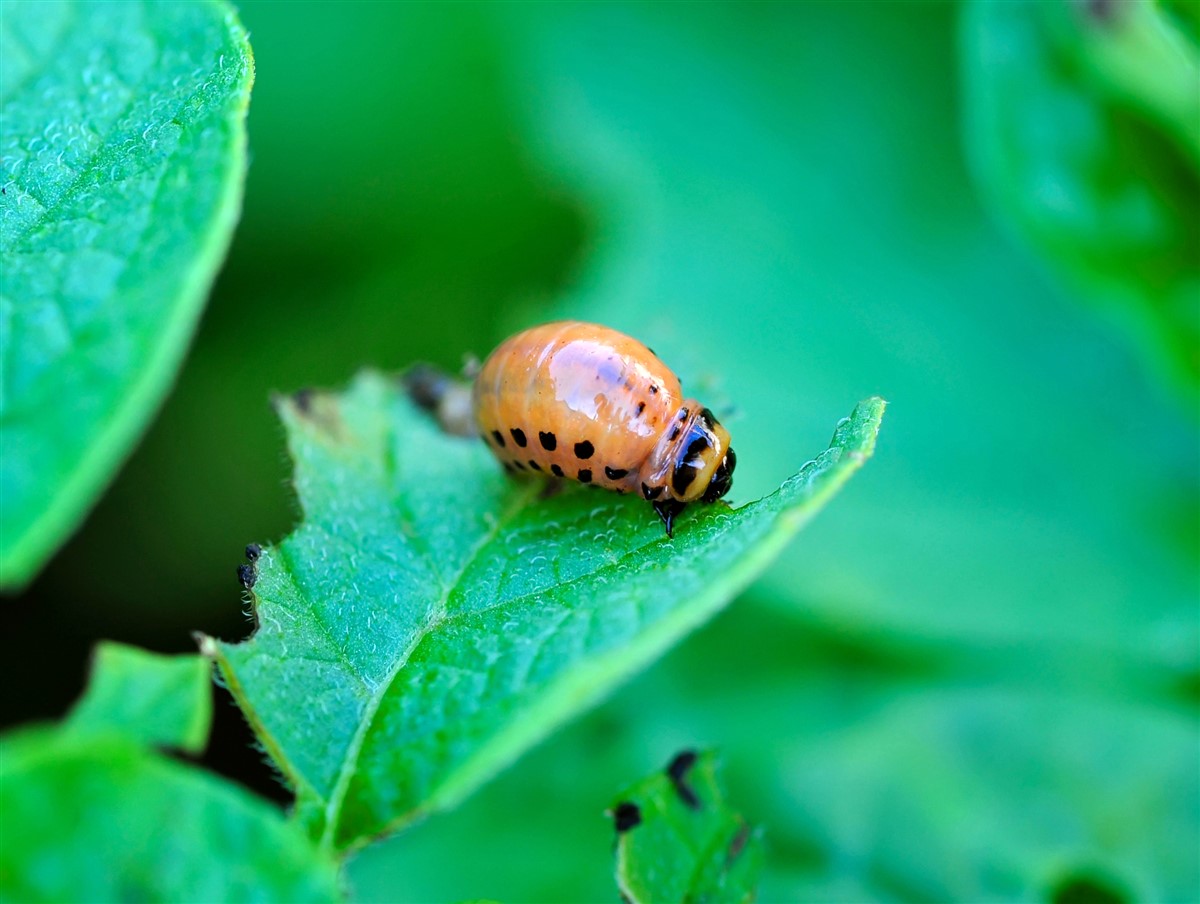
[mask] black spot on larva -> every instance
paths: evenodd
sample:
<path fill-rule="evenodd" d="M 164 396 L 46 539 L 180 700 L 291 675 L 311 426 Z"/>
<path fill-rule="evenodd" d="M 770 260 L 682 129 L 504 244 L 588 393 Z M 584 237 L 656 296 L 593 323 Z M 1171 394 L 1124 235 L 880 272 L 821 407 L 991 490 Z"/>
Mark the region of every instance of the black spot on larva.
<path fill-rule="evenodd" d="M 653 355 L 657 358 L 658 357 L 655 351 L 651 348 L 647 347 L 647 350 Z"/>
<path fill-rule="evenodd" d="M 706 422 L 709 427 L 714 427 L 718 422 L 709 408 L 703 408 L 699 416 Z"/>
<path fill-rule="evenodd" d="M 253 566 L 248 564 L 238 565 L 237 572 L 238 579 L 242 586 L 248 590 L 253 588 L 257 579 L 257 575 Z"/>
<path fill-rule="evenodd" d="M 678 417 L 681 422 L 687 419 L 690 413 L 688 407 L 681 407 Z"/>
<path fill-rule="evenodd" d="M 557 477 L 563 477 L 564 473 L 561 467 L 557 464 L 551 464 L 550 469 L 552 474 Z"/>
<path fill-rule="evenodd" d="M 496 446 L 499 448 L 504 448 L 506 444 L 504 437 L 499 430 L 493 430 L 491 434 Z"/>
<path fill-rule="evenodd" d="M 697 469 L 687 464 L 683 464 L 676 467 L 672 476 L 672 487 L 677 495 L 683 495 L 691 484 L 695 479 L 697 474 Z"/>
<path fill-rule="evenodd" d="M 244 552 L 246 558 L 251 562 L 255 562 L 261 555 L 262 550 L 260 544 L 252 543 L 246 546 Z"/>
<path fill-rule="evenodd" d="M 644 401 L 639 403 L 636 409 L 635 417 L 640 417 L 643 413 L 647 404 Z"/>
<path fill-rule="evenodd" d="M 634 828 L 640 824 L 642 820 L 640 809 L 637 805 L 631 802 L 620 802 L 613 811 L 614 826 L 617 833 L 621 834 Z"/>
<path fill-rule="evenodd" d="M 686 776 L 697 760 L 697 754 L 690 750 L 685 750 L 675 756 L 667 768 L 667 774 L 679 796 L 687 806 L 693 809 L 700 809 L 701 802 L 694 791 L 687 783 Z"/>
<path fill-rule="evenodd" d="M 594 453 L 594 449 L 593 444 L 589 441 L 585 440 L 574 444 L 574 450 L 575 456 L 582 460 L 590 459 Z"/>
<path fill-rule="evenodd" d="M 516 470 L 511 462 L 504 462 L 503 465 L 505 471 L 511 474 Z"/>
<path fill-rule="evenodd" d="M 675 425 L 672 430 L 668 438 L 670 442 L 678 438 L 681 431 L 681 427 L 679 425 Z"/>
<path fill-rule="evenodd" d="M 628 473 L 628 469 L 615 469 L 605 465 L 605 475 L 610 480 L 618 480 L 625 477 Z"/>
<path fill-rule="evenodd" d="M 513 461 L 512 463 L 515 468 L 519 470 L 526 470 L 526 466 L 522 462 L 518 461 Z"/>
<path fill-rule="evenodd" d="M 706 437 L 702 436 L 690 442 L 687 451 L 687 456 L 692 457 L 696 455 L 704 449 L 709 447 L 710 443 Z"/>
<path fill-rule="evenodd" d="M 661 486 L 651 487 L 644 483 L 642 485 L 642 492 L 645 499 L 650 500 L 656 499 L 661 493 L 663 489 Z"/>
<path fill-rule="evenodd" d="M 651 384 L 648 391 L 652 394 L 658 394 L 659 388 L 657 385 Z"/>
<path fill-rule="evenodd" d="M 577 478 L 579 481 L 586 484 L 592 482 L 592 471 L 588 469 L 583 469 L 578 471 Z"/>
<path fill-rule="evenodd" d="M 537 471 L 541 471 L 542 469 L 540 465 L 536 461 L 531 459 L 528 463 L 530 468 Z"/>
<path fill-rule="evenodd" d="M 547 451 L 554 451 L 557 445 L 556 436 L 553 432 L 539 432 L 539 440 L 543 448 Z"/>
<path fill-rule="evenodd" d="M 523 448 L 527 446 L 527 440 L 523 431 L 519 428 L 511 428 L 510 431 L 514 441 L 519 447 Z"/>

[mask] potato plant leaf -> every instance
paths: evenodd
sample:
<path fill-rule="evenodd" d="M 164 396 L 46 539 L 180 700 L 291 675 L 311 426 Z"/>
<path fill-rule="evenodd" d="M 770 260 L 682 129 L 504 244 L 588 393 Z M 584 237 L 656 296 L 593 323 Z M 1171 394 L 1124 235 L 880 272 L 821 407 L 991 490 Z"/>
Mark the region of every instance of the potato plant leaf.
<path fill-rule="evenodd" d="M 203 642 L 265 746 L 297 790 L 299 815 L 329 848 L 346 849 L 461 798 L 562 722 L 581 711 L 718 610 L 753 578 L 870 455 L 885 403 L 869 399 L 838 425 L 831 446 L 766 498 L 739 507 L 697 506 L 683 515 L 670 542 L 646 502 L 571 485 L 547 499 L 540 479 L 517 483 L 506 477 L 481 443 L 444 435 L 415 410 L 396 383 L 367 372 L 342 394 L 303 393 L 281 402 L 304 520 L 291 536 L 260 553 L 253 589 L 258 628 L 251 640 L 238 644 Z"/>
<path fill-rule="evenodd" d="M 81 519 L 130 449 L 169 387 L 231 236 L 240 205 L 246 161 L 245 117 L 254 67 L 245 32 L 226 3 L 60 2 L 5 2 L 0 20 L 0 122 L 0 446 L 0 587 L 19 586 L 32 576 Z"/>
<path fill-rule="evenodd" d="M 223 901 L 242 900 L 331 901 L 341 896 L 337 863 L 314 848 L 305 835 L 272 804 L 213 774 L 150 749 L 151 742 L 196 750 L 206 742 L 211 704 L 209 664 L 199 656 L 163 657 L 112 643 L 99 647 L 89 688 L 65 724 L 28 727 L 0 738 L 0 811 L 3 815 L 4 840 L 0 847 L 0 901 Z"/>
<path fill-rule="evenodd" d="M 1160 4 L 1135 2 L 1074 3 L 1031 0 L 973 0 L 965 14 L 962 45 L 966 92 L 966 143 L 976 178 L 990 204 L 1090 301 L 1101 305 L 1147 348 L 1149 360 L 1168 373 L 1194 398 L 1200 390 L 1200 167 L 1200 48 Z"/>
<path fill-rule="evenodd" d="M 66 725 L 81 733 L 113 730 L 142 743 L 175 747 L 190 753 L 200 753 L 207 742 L 212 716 L 211 664 L 198 655 L 168 656 L 113 642 L 101 642 L 94 655 L 92 674 L 86 692 L 70 713 Z"/>
<path fill-rule="evenodd" d="M 675 757 L 664 772 L 648 777 L 623 793 L 610 811 L 617 832 L 616 876 L 622 899 L 633 904 L 648 902 L 752 902 L 762 861 L 761 835 L 727 804 L 717 773 L 716 757 L 711 753 L 696 754 L 688 750 Z"/>

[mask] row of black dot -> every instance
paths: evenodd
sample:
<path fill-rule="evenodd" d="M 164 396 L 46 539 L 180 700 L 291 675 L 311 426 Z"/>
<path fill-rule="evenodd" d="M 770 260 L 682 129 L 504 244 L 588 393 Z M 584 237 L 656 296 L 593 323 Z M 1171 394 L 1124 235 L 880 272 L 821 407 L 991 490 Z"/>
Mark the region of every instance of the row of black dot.
<path fill-rule="evenodd" d="M 589 441 L 585 440 L 574 444 L 574 452 L 577 458 L 584 460 L 590 459 L 594 453 L 594 445 Z M 539 432 L 538 436 L 541 447 L 547 451 L 555 451 L 557 447 L 557 438 L 553 432 Z M 510 433 L 515 444 L 521 448 L 527 447 L 528 441 L 524 431 L 519 428 L 510 428 Z M 506 441 L 504 435 L 498 430 L 492 430 L 491 435 L 497 448 L 506 448 Z"/>

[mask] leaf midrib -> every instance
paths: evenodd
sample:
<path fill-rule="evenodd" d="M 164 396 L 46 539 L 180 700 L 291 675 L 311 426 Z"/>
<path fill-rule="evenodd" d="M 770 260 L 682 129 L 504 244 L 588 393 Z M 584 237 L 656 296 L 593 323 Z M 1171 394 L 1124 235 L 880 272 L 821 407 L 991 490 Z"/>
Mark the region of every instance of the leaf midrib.
<path fill-rule="evenodd" d="M 494 541 L 504 527 L 527 508 L 536 495 L 537 485 L 530 485 L 517 495 L 513 504 L 497 518 L 465 557 L 462 565 L 452 580 L 444 584 L 442 592 L 427 621 L 413 636 L 406 648 L 370 696 L 344 756 L 337 780 L 325 808 L 325 819 L 319 846 L 324 851 L 332 850 L 340 822 L 340 811 L 351 782 L 357 771 L 357 765 L 366 736 L 383 701 L 398 675 L 408 663 L 412 655 L 423 640 L 446 621 L 445 610 L 450 597 L 481 552 Z"/>

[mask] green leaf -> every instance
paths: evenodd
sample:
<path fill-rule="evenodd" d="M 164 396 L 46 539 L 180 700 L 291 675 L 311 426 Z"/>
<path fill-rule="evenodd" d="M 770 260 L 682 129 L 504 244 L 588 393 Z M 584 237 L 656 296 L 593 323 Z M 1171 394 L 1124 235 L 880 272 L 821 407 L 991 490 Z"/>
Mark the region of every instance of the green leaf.
<path fill-rule="evenodd" d="M 717 773 L 717 758 L 710 752 L 698 756 L 690 751 L 679 754 L 663 772 L 644 779 L 620 795 L 611 812 L 617 829 L 616 876 L 622 899 L 633 904 L 648 902 L 752 902 L 762 859 L 761 836 L 726 803 Z"/>
<path fill-rule="evenodd" d="M 759 17 L 741 17 L 720 4 L 698 4 L 685 24 L 655 7 L 560 4 L 546 17 L 514 5 L 518 97 L 536 134 L 531 151 L 596 209 L 595 248 L 571 295 L 543 316 L 593 320 L 654 337 L 654 349 L 680 371 L 715 372 L 743 415 L 735 425 L 740 491 L 756 495 L 770 490 L 797 443 L 812 443 L 845 399 L 880 393 L 905 403 L 889 427 L 889 453 L 865 478 L 872 485 L 835 506 L 805 543 L 794 545 L 764 576 L 781 602 L 819 613 L 823 624 L 873 630 L 882 638 L 976 646 L 1060 663 L 1047 675 L 1106 669 L 1116 659 L 1194 672 L 1200 665 L 1195 576 L 1200 568 L 1196 425 L 1142 377 L 1122 344 L 1061 298 L 991 226 L 976 205 L 961 155 L 952 52 L 958 8 L 947 3 L 765 4 Z"/>
<path fill-rule="evenodd" d="M 378 374 L 366 373 L 342 395 L 304 393 L 281 404 L 305 520 L 289 538 L 262 553 L 254 589 L 258 630 L 247 643 L 205 643 L 263 743 L 297 789 L 301 814 L 329 847 L 347 848 L 456 801 L 565 720 L 586 707 L 711 615 L 747 584 L 871 454 L 884 405 L 878 398 L 863 403 L 838 426 L 831 447 L 768 497 L 733 510 L 724 505 L 694 507 L 680 520 L 673 543 L 644 502 L 572 487 L 546 500 L 539 482 L 510 482 L 481 443 L 445 436 L 414 409 L 400 389 Z"/>
<path fill-rule="evenodd" d="M 1176 379 L 1194 398 L 1200 387 L 1200 177 L 1200 51 L 1159 4 L 1147 2 L 1075 3 L 1032 0 L 975 0 L 966 11 L 962 40 L 966 93 L 966 141 L 977 180 L 990 204 L 1088 300 L 1103 307 L 1143 344 L 1150 362 Z"/>
<path fill-rule="evenodd" d="M 253 69 L 247 37 L 228 4 L 217 2 L 6 2 L 0 20 L 0 54 L 3 58 L 4 181 L 0 204 L 0 444 L 5 449 L 0 468 L 0 585 L 11 588 L 27 581 L 80 521 L 134 443 L 169 387 L 230 239 L 239 210 L 246 162 L 245 118 Z"/>
<path fill-rule="evenodd" d="M 197 768 L 159 756 L 120 736 L 39 728 L 0 740 L 0 812 L 4 813 L 5 839 L 0 848 L 0 900 L 12 902 L 61 901 L 329 901 L 340 897 L 336 868 L 273 805 Z"/>
<path fill-rule="evenodd" d="M 200 753 L 207 743 L 212 714 L 211 668 L 207 660 L 197 655 L 167 656 L 112 642 L 102 642 L 96 649 L 91 676 L 86 692 L 70 713 L 66 725 L 81 733 L 115 732 L 144 744 L 173 746 L 192 753 Z"/>

